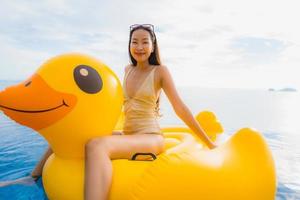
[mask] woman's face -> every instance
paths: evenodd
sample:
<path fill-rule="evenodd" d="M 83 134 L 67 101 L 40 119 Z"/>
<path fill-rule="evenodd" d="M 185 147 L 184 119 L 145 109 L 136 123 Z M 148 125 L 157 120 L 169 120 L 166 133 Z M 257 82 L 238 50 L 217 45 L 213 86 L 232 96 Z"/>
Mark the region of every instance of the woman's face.
<path fill-rule="evenodd" d="M 138 29 L 133 32 L 130 45 L 130 52 L 134 59 L 138 62 L 143 62 L 147 60 L 150 56 L 153 50 L 154 50 L 152 41 L 150 33 L 147 31 L 142 29 Z"/>

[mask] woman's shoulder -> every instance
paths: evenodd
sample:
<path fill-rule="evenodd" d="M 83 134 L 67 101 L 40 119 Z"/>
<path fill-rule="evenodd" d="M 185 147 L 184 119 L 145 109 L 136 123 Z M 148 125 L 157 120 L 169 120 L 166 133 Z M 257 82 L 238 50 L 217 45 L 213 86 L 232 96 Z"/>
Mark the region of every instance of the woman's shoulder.
<path fill-rule="evenodd" d="M 157 65 L 157 68 L 155 74 L 157 75 L 155 75 L 159 81 L 160 82 L 161 82 L 167 78 L 165 77 L 169 77 L 170 75 L 168 68 L 166 65 Z"/>
<path fill-rule="evenodd" d="M 158 71 L 162 71 L 167 70 L 167 66 L 165 65 L 156 65 L 156 67 Z"/>
<path fill-rule="evenodd" d="M 125 66 L 125 73 L 127 73 L 130 68 L 134 66 L 131 64 L 129 64 Z"/>
<path fill-rule="evenodd" d="M 163 74 L 169 71 L 167 66 L 165 65 L 158 65 L 155 67 L 157 67 L 156 71 L 158 72 L 156 73 Z"/>

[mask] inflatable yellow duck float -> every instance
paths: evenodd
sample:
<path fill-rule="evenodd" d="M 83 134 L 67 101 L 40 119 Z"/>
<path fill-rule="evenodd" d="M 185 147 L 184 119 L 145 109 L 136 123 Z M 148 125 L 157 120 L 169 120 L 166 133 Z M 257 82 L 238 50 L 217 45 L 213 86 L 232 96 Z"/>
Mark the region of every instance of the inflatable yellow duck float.
<path fill-rule="evenodd" d="M 123 100 L 122 88 L 120 82 L 112 70 L 101 62 L 91 57 L 80 54 L 65 54 L 53 58 L 44 63 L 31 78 L 15 86 L 11 86 L 0 93 L 0 109 L 12 119 L 39 132 L 49 143 L 54 152 L 47 161 L 43 170 L 43 184 L 49 200 L 78 200 L 83 199 L 84 178 L 84 145 L 90 138 L 108 135 L 115 129 L 121 112 Z M 208 200 L 270 200 L 275 198 L 276 184 L 276 177 L 273 158 L 269 149 L 261 134 L 254 130 L 247 128 L 242 129 L 236 133 L 226 142 L 211 150 L 202 147 L 199 141 L 188 128 L 171 127 L 163 129 L 165 140 L 165 151 L 153 161 L 141 161 L 121 159 L 113 161 L 113 180 L 109 200 L 152 200 L 156 199 L 189 200 L 203 199 Z M 214 136 L 218 133 L 222 132 L 222 128 L 212 113 L 203 111 L 198 117 L 205 130 Z"/>

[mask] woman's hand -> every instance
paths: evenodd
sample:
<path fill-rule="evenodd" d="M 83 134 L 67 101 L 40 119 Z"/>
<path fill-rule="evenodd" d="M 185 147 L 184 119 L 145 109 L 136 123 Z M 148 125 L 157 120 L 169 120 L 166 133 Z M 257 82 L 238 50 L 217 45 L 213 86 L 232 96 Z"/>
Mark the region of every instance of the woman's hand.
<path fill-rule="evenodd" d="M 208 145 L 207 145 L 209 149 L 213 149 L 217 147 L 218 146 L 214 143 L 212 142 Z"/>

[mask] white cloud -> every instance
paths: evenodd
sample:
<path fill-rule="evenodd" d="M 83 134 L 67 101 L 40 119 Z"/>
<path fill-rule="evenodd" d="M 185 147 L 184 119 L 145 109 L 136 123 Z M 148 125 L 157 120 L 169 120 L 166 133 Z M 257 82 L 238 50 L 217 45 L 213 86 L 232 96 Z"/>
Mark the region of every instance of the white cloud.
<path fill-rule="evenodd" d="M 8 80 L 17 80 L 21 78 L 26 78 L 30 76 L 44 60 L 48 59 L 50 55 L 44 52 L 35 51 L 28 49 L 24 49 L 17 44 L 13 39 L 4 37 L 0 35 L 0 42 L 1 46 L 0 50 L 1 60 L 0 71 L 1 71 L 0 75 L 1 79 Z"/>

